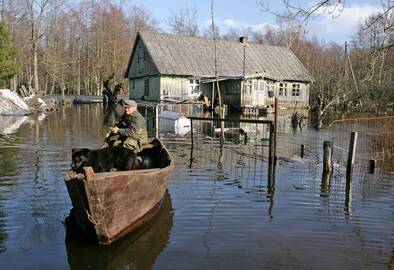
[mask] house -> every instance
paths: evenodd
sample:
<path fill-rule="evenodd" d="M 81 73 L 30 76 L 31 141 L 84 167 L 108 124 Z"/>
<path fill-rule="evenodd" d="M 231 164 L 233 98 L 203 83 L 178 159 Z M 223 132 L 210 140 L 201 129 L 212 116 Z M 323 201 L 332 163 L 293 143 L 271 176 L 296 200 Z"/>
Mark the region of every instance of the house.
<path fill-rule="evenodd" d="M 215 87 L 214 56 L 213 39 L 179 36 L 153 32 L 139 32 L 136 37 L 125 75 L 129 80 L 129 94 L 131 99 L 157 101 L 168 99 L 181 101 L 195 99 L 202 94 L 214 99 L 218 96 Z M 309 106 L 309 88 L 313 78 L 300 61 L 289 48 L 284 47 L 247 43 L 247 39 L 241 37 L 240 42 L 217 40 L 217 61 L 219 86 L 223 95 L 223 102 L 231 107 L 239 108 L 247 106 L 260 107 L 266 107 L 274 102 L 274 96 L 278 97 L 279 103 L 288 106 Z"/>

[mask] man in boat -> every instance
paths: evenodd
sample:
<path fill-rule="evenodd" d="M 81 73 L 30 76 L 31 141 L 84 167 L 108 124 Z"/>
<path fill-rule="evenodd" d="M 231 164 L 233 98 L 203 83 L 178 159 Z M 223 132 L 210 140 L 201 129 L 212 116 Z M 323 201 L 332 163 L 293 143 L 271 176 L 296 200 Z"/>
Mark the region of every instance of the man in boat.
<path fill-rule="evenodd" d="M 142 150 L 142 146 L 148 143 L 147 140 L 147 132 L 146 121 L 142 115 L 138 112 L 137 107 L 137 103 L 132 100 L 124 100 L 123 103 L 124 113 L 118 122 L 114 127 L 110 127 L 109 131 L 106 136 L 105 143 L 102 148 L 110 146 L 114 146 L 121 145 L 126 148 L 131 149 L 134 153 L 138 153 Z"/>

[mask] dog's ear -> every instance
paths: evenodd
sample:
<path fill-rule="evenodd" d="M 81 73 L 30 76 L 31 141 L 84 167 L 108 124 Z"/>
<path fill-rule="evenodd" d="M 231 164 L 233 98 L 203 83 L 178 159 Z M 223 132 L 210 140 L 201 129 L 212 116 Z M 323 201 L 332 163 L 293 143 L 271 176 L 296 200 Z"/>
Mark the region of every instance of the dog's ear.
<path fill-rule="evenodd" d="M 72 151 L 72 156 L 77 155 L 77 154 L 80 155 L 85 155 L 91 150 L 87 148 L 73 148 Z"/>

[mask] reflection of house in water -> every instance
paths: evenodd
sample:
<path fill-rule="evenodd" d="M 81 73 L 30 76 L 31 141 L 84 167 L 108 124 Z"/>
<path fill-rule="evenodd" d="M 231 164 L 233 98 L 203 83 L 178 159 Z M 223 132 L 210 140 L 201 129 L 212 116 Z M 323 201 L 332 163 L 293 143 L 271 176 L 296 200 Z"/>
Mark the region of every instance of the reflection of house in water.
<path fill-rule="evenodd" d="M 130 80 L 130 99 L 156 101 L 168 99 L 180 101 L 185 100 L 195 100 L 201 93 L 214 100 L 217 96 L 217 90 L 213 88 L 215 84 L 213 51 L 213 41 L 206 38 L 185 37 L 151 32 L 139 32 L 136 37 L 125 75 Z M 231 107 L 238 108 L 247 106 L 264 107 L 273 103 L 276 95 L 279 99 L 279 103 L 289 107 L 298 103 L 298 106 L 309 106 L 309 86 L 313 79 L 301 62 L 289 48 L 277 46 L 267 46 L 259 44 L 247 44 L 247 38 L 240 38 L 241 42 L 217 40 L 219 86 L 224 95 L 223 102 Z"/>
<path fill-rule="evenodd" d="M 264 141 L 269 141 L 270 128 L 269 124 L 265 123 L 258 123 L 257 121 L 262 120 L 268 120 L 264 118 L 255 119 L 256 121 L 255 123 L 245 122 L 241 122 L 237 120 L 232 120 L 236 118 L 230 117 L 232 121 L 224 121 L 224 129 L 223 129 L 226 141 L 236 143 L 246 143 L 245 141 L 256 143 L 260 145 Z M 221 129 L 220 121 L 208 119 L 206 120 L 193 120 L 193 129 L 195 133 L 203 137 L 208 137 L 219 138 Z M 255 121 L 252 119 L 248 118 L 247 121 Z"/>

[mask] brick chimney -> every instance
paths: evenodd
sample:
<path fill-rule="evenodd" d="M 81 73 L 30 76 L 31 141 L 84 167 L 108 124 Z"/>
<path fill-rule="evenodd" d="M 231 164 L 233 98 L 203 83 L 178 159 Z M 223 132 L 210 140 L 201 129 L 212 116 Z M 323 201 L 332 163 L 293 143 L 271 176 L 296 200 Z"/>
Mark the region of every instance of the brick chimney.
<path fill-rule="evenodd" d="M 247 36 L 243 36 L 239 38 L 239 40 L 242 44 L 243 42 L 243 45 L 246 45 L 248 41 L 248 37 Z"/>

